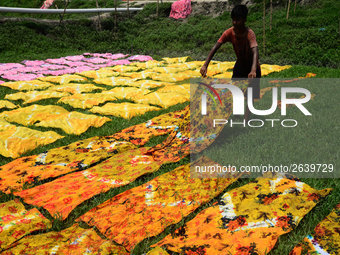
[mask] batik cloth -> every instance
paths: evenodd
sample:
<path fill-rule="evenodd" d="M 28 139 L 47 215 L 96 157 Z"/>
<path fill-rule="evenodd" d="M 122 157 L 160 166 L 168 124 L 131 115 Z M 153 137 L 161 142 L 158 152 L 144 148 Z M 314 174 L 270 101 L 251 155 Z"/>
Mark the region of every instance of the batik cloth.
<path fill-rule="evenodd" d="M 60 217 L 64 220 L 76 206 L 98 194 L 106 192 L 110 189 L 126 185 L 132 182 L 137 178 L 145 174 L 157 171 L 162 163 L 153 160 L 152 156 L 144 156 L 143 153 L 149 148 L 141 148 L 133 150 L 127 151 L 125 153 L 114 156 L 95 166 L 83 171 L 72 173 L 45 184 L 19 192 L 14 194 L 21 197 L 27 203 L 45 208 L 54 217 Z"/>
<path fill-rule="evenodd" d="M 274 246 L 279 236 L 294 230 L 304 216 L 331 191 L 331 189 L 315 190 L 306 184 L 295 179 L 288 179 L 293 176 L 283 175 L 282 178 L 258 178 L 254 181 L 248 184 L 225 193 L 221 199 L 214 205 L 202 211 L 193 219 L 170 235 L 169 235 L 153 246 L 165 247 L 169 250 L 185 254 L 198 254 L 202 255 L 231 254 L 236 255 L 267 254 Z"/>
<path fill-rule="evenodd" d="M 5 249 L 9 247 L 12 243 L 18 240 L 22 237 L 34 231 L 39 230 L 45 230 L 52 226 L 51 222 L 47 219 L 35 208 L 27 211 L 22 203 L 17 199 L 10 201 L 0 204 L 0 252 Z"/>
<path fill-rule="evenodd" d="M 9 101 L 5 100 L 0 100 L 0 110 L 4 108 L 10 109 L 14 109 L 18 107 L 18 106 L 14 104 Z"/>
<path fill-rule="evenodd" d="M 25 185 L 32 184 L 36 179 L 43 180 L 52 177 L 56 177 L 68 173 L 86 168 L 102 160 L 119 153 L 136 148 L 132 143 L 117 140 L 111 137 L 94 137 L 78 141 L 63 147 L 55 148 L 44 152 L 38 155 L 29 156 L 20 158 L 0 167 L 0 190 L 8 194 L 12 191 L 21 191 Z"/>
<path fill-rule="evenodd" d="M 335 255 L 340 254 L 340 237 L 339 239 L 340 231 L 340 204 L 338 204 L 327 217 L 326 217 L 315 227 L 313 235 L 309 235 L 302 240 L 293 250 L 289 255 L 319 255 Z"/>
<path fill-rule="evenodd" d="M 12 245 L 11 248 L 3 252 L 4 255 L 31 254 L 52 254 L 69 255 L 78 254 L 101 255 L 107 255 L 111 254 L 116 255 L 128 255 L 124 247 L 112 244 L 109 240 L 104 240 L 96 233 L 94 229 L 84 229 L 78 226 L 78 224 L 74 224 L 73 226 L 59 232 L 55 232 L 55 231 L 43 234 L 28 236 L 20 240 Z"/>
<path fill-rule="evenodd" d="M 75 108 L 79 108 L 84 109 L 91 108 L 94 106 L 104 103 L 108 101 L 116 101 L 117 99 L 114 92 L 106 91 L 104 91 L 100 93 L 91 93 L 75 94 L 71 96 L 64 97 L 59 100 L 58 103 L 62 103 L 67 104 Z"/>
<path fill-rule="evenodd" d="M 53 91 L 64 92 L 73 94 L 80 93 L 91 92 L 95 90 L 105 90 L 104 88 L 96 86 L 92 84 L 88 84 L 72 83 L 68 83 L 70 84 L 55 86 L 54 86 L 49 89 Z"/>
<path fill-rule="evenodd" d="M 116 139 L 123 139 L 132 143 L 136 145 L 143 145 L 148 142 L 150 138 L 171 133 L 176 128 L 178 128 L 184 117 L 188 115 L 189 109 L 188 105 L 185 109 L 160 115 L 147 121 L 146 123 L 138 124 L 120 131 L 114 134 L 113 137 Z"/>
<path fill-rule="evenodd" d="M 5 86 L 15 90 L 28 90 L 26 91 L 35 90 L 39 90 L 48 88 L 52 86 L 53 86 L 53 84 L 48 82 L 44 82 L 39 80 L 34 80 L 30 81 L 24 81 L 10 82 L 2 83 L 1 86 Z"/>
<path fill-rule="evenodd" d="M 23 104 L 26 104 L 31 103 L 45 99 L 56 98 L 60 98 L 65 97 L 70 95 L 69 93 L 63 92 L 52 91 L 45 90 L 47 91 L 34 91 L 24 92 L 20 92 L 13 94 L 7 94 L 5 97 L 5 99 L 12 100 L 23 100 Z"/>
<path fill-rule="evenodd" d="M 131 250 L 141 241 L 146 238 L 160 234 L 167 226 L 177 223 L 196 209 L 208 202 L 223 191 L 223 190 L 237 179 L 207 179 L 190 178 L 190 163 L 179 167 L 172 171 L 159 176 L 152 180 L 138 187 L 126 191 L 118 195 L 89 211 L 78 219 L 95 226 L 107 237 L 124 246 L 127 250 Z"/>

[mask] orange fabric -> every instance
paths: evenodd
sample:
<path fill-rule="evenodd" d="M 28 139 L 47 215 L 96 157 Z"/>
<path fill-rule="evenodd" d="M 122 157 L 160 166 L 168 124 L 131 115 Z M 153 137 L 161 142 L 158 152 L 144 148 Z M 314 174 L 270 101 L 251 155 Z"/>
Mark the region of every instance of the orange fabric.
<path fill-rule="evenodd" d="M 152 172 L 157 171 L 162 163 L 154 161 L 152 157 L 142 155 L 148 148 L 137 149 L 124 152 L 125 153 L 114 156 L 95 166 L 83 171 L 70 174 L 59 178 L 53 181 L 30 189 L 15 193 L 15 195 L 20 196 L 27 203 L 42 207 L 49 211 L 52 216 L 56 217 L 60 216 L 65 220 L 70 212 L 78 205 L 96 195 L 107 191 L 110 189 L 126 185 L 130 183 L 140 176 Z"/>
<path fill-rule="evenodd" d="M 78 254 L 101 255 L 129 255 L 122 246 L 115 245 L 108 241 L 103 239 L 96 233 L 94 229 L 84 229 L 78 226 L 78 224 L 74 224 L 73 226 L 59 232 L 55 232 L 55 231 L 43 234 L 28 236 L 15 243 L 11 248 L 1 254 L 7 255 L 28 254 L 51 254 L 74 255 Z"/>
<path fill-rule="evenodd" d="M 52 177 L 56 177 L 74 171 L 83 169 L 115 154 L 135 148 L 135 146 L 128 142 L 119 142 L 115 139 L 111 137 L 94 137 L 87 139 L 78 141 L 69 145 L 49 150 L 37 155 L 20 158 L 0 167 L 0 190 L 8 194 L 12 191 L 21 191 L 24 185 L 30 184 L 37 179 L 42 180 Z"/>
<path fill-rule="evenodd" d="M 214 205 L 200 212 L 197 216 L 182 227 L 153 246 L 160 246 L 165 247 L 170 250 L 184 254 L 198 254 L 203 255 L 230 254 L 237 255 L 254 254 L 263 255 L 268 253 L 274 246 L 279 236 L 287 233 L 293 230 L 307 213 L 332 190 L 326 189 L 318 191 L 303 183 L 295 179 L 288 179 L 291 175 L 283 175 L 278 178 L 258 178 L 254 181 L 248 184 L 225 193 L 221 199 Z"/>
<path fill-rule="evenodd" d="M 12 243 L 18 240 L 22 237 L 34 231 L 39 230 L 45 230 L 49 227 L 53 227 L 52 226 L 51 222 L 47 219 L 35 208 L 27 211 L 22 203 L 17 199 L 4 203 L 0 204 L 0 252 L 5 249 L 9 247 Z"/>
<path fill-rule="evenodd" d="M 104 235 L 118 243 L 123 245 L 127 250 L 131 250 L 136 245 L 145 238 L 154 236 L 160 233 L 169 225 L 178 223 L 184 217 L 192 213 L 195 209 L 211 200 L 237 179 L 197 179 L 190 178 L 190 166 L 188 164 L 179 167 L 172 171 L 159 176 L 152 180 L 138 187 L 126 191 L 116 196 L 91 210 L 78 219 L 86 222 L 90 225 L 96 226 Z"/>

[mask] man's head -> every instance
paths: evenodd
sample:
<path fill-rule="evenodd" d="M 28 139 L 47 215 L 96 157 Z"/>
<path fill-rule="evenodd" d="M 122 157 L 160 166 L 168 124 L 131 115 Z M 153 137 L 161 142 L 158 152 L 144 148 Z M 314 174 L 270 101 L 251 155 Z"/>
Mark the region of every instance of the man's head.
<path fill-rule="evenodd" d="M 231 13 L 232 20 L 233 22 L 233 26 L 238 29 L 244 27 L 247 20 L 248 8 L 244 5 L 236 5 L 233 9 Z"/>

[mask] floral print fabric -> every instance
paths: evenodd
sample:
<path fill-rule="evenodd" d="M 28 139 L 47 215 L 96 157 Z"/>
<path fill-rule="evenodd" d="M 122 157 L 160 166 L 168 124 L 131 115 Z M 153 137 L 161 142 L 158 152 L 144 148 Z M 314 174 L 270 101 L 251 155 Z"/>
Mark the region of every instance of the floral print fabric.
<path fill-rule="evenodd" d="M 18 199 L 4 203 L 0 204 L 0 252 L 5 249 L 9 247 L 12 243 L 18 240 L 25 235 L 37 230 L 44 230 L 52 226 L 51 222 L 47 219 L 35 208 L 27 211 L 24 206 Z"/>
<path fill-rule="evenodd" d="M 313 235 L 309 235 L 302 240 L 293 250 L 289 255 L 307 255 L 328 254 L 333 255 L 340 254 L 340 237 L 339 239 L 340 231 L 340 204 L 338 204 L 327 217 L 322 220 L 316 227 Z"/>
<path fill-rule="evenodd" d="M 42 207 L 49 211 L 53 217 L 61 216 L 64 220 L 74 208 L 81 203 L 98 194 L 108 191 L 109 189 L 119 187 L 130 183 L 140 176 L 152 172 L 157 171 L 162 163 L 154 161 L 152 157 L 141 155 L 149 148 L 142 148 L 131 150 L 121 154 L 114 156 L 95 166 L 83 171 L 70 174 L 59 178 L 51 182 L 29 189 L 14 194 L 21 197 L 27 203 Z"/>
<path fill-rule="evenodd" d="M 100 255 L 107 255 L 111 254 L 116 255 L 126 255 L 128 254 L 124 248 L 120 246 L 112 244 L 110 241 L 104 240 L 92 229 L 84 229 L 78 226 L 78 224 L 74 224 L 73 226 L 59 232 L 51 232 L 32 236 L 28 236 L 13 244 L 10 249 L 6 250 L 2 254 L 6 255 L 29 254 L 59 254 L 66 255 L 77 254 Z"/>
<path fill-rule="evenodd" d="M 258 178 L 254 181 L 248 184 L 225 193 L 221 199 L 214 205 L 200 212 L 197 216 L 182 227 L 175 231 L 175 233 L 166 237 L 155 245 L 164 247 L 175 252 L 180 252 L 184 254 L 232 254 L 236 255 L 257 254 L 267 254 L 274 246 L 279 236 L 294 230 L 304 216 L 331 191 L 331 189 L 315 190 L 306 184 L 295 179 L 290 179 L 292 176 L 287 175 L 280 178 Z"/>
<path fill-rule="evenodd" d="M 87 139 L 78 141 L 69 145 L 49 150 L 37 155 L 19 158 L 5 165 L 0 167 L 0 190 L 8 194 L 12 191 L 19 191 L 23 189 L 23 186 L 31 183 L 38 179 L 43 180 L 51 177 L 55 177 L 78 170 L 81 170 L 113 155 L 135 148 L 135 146 L 131 143 L 123 141 L 118 141 L 111 137 L 94 137 Z"/>
<path fill-rule="evenodd" d="M 91 210 L 78 219 L 97 227 L 105 236 L 124 246 L 127 250 L 131 250 L 134 246 L 145 238 L 154 236 L 160 233 L 168 226 L 176 223 L 202 205 L 208 202 L 216 196 L 237 179 L 196 179 L 190 178 L 190 166 L 189 164 L 179 167 L 172 171 L 162 175 L 138 187 L 126 191 L 116 196 Z"/>

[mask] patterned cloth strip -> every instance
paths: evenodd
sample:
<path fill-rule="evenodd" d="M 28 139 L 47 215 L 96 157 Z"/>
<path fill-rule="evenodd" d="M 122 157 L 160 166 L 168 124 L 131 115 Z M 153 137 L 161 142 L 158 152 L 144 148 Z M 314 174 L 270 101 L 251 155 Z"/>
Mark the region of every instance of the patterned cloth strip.
<path fill-rule="evenodd" d="M 156 247 L 147 253 L 146 255 L 169 255 L 166 251 L 161 248 L 157 246 L 158 247 Z"/>
<path fill-rule="evenodd" d="M 9 109 L 14 109 L 18 107 L 18 106 L 14 104 L 9 101 L 5 100 L 0 100 L 0 109 L 6 108 Z"/>
<path fill-rule="evenodd" d="M 279 236 L 294 230 L 304 216 L 332 190 L 330 189 L 316 190 L 304 183 L 288 175 L 282 175 L 277 178 L 258 178 L 254 181 L 248 184 L 225 193 L 221 199 L 214 205 L 200 212 L 196 217 L 153 246 L 162 246 L 172 251 L 179 252 L 183 254 L 232 254 L 236 255 L 247 254 L 267 254 L 274 246 Z"/>
<path fill-rule="evenodd" d="M 63 92 L 74 94 L 79 93 L 91 92 L 95 90 L 105 90 L 104 88 L 96 86 L 92 84 L 82 84 L 74 83 L 70 83 L 66 85 L 54 86 L 51 89 L 50 87 L 50 91 L 54 91 Z"/>
<path fill-rule="evenodd" d="M 171 133 L 174 129 L 179 127 L 181 122 L 186 115 L 188 115 L 189 109 L 188 105 L 185 109 L 160 115 L 156 117 L 151 119 L 145 123 L 139 124 L 125 129 L 121 131 L 114 134 L 113 137 L 116 139 L 123 139 L 132 143 L 136 145 L 144 145 L 152 137 L 163 135 Z"/>
<path fill-rule="evenodd" d="M 179 167 L 172 171 L 159 176 L 152 180 L 142 185 L 126 191 L 118 195 L 89 211 L 78 219 L 95 226 L 108 238 L 124 246 L 127 250 L 131 250 L 141 241 L 146 238 L 154 236 L 161 233 L 167 226 L 177 223 L 200 206 L 208 202 L 223 191 L 227 187 L 237 179 L 197 179 L 190 178 L 190 165 L 188 164 Z"/>
<path fill-rule="evenodd" d="M 152 157 L 141 155 L 149 148 L 139 148 L 141 149 L 130 150 L 112 157 L 97 165 L 81 172 L 76 172 L 59 178 L 51 182 L 29 189 L 19 192 L 13 193 L 22 198 L 27 203 L 45 208 L 54 217 L 62 217 L 62 219 L 66 219 L 70 212 L 78 205 L 96 195 L 108 191 L 109 189 L 127 185 L 142 175 L 157 171 L 162 163 L 154 161 Z"/>
<path fill-rule="evenodd" d="M 17 199 L 4 203 L 0 204 L 0 252 L 7 248 L 14 242 L 18 240 L 22 237 L 34 231 L 39 230 L 45 230 L 52 226 L 51 222 L 42 215 L 38 210 L 34 208 L 28 211 L 27 211 L 22 203 Z"/>
<path fill-rule="evenodd" d="M 135 102 L 140 104 L 157 105 L 163 108 L 167 108 L 169 107 L 177 104 L 186 102 L 190 100 L 190 94 L 184 95 L 181 93 L 174 93 L 176 92 L 169 93 L 153 92 L 146 95 L 139 94 L 131 98 L 131 100 Z"/>
<path fill-rule="evenodd" d="M 313 235 L 309 235 L 302 240 L 293 250 L 289 255 L 303 255 L 301 254 L 310 255 L 335 255 L 340 254 L 340 237 L 339 239 L 340 231 L 340 203 L 332 211 L 328 216 L 327 216 L 315 227 Z"/>
<path fill-rule="evenodd" d="M 100 255 L 107 255 L 111 254 L 118 255 L 128 255 L 124 247 L 112 244 L 110 241 L 104 240 L 92 229 L 84 229 L 78 226 L 78 224 L 75 224 L 70 227 L 59 232 L 53 232 L 25 237 L 12 245 L 10 249 L 6 250 L 2 254 L 6 255 L 29 254 L 61 254 L 66 255 L 77 254 Z"/>
<path fill-rule="evenodd" d="M 60 98 L 64 97 L 69 96 L 69 93 L 65 92 L 50 91 L 46 90 L 48 91 L 38 91 L 20 92 L 12 94 L 7 94 L 5 97 L 5 99 L 12 100 L 22 100 L 24 105 L 25 104 L 32 103 L 38 101 L 46 99 L 56 98 Z"/>
<path fill-rule="evenodd" d="M 12 191 L 21 191 L 23 186 L 31 183 L 38 179 L 43 180 L 52 177 L 56 177 L 64 174 L 83 169 L 113 155 L 135 148 L 135 146 L 131 143 L 123 141 L 118 141 L 111 137 L 94 137 L 87 139 L 78 141 L 63 147 L 55 148 L 44 152 L 40 154 L 17 159 L 5 165 L 0 167 L 0 190 L 8 194 Z"/>
<path fill-rule="evenodd" d="M 31 81 L 26 81 L 8 82 L 2 83 L 1 86 L 8 87 L 15 90 L 20 90 L 20 91 L 24 90 L 28 91 L 35 90 L 45 89 L 50 87 L 54 85 L 53 84 L 48 82 L 44 82 L 39 80 L 33 80 Z"/>

